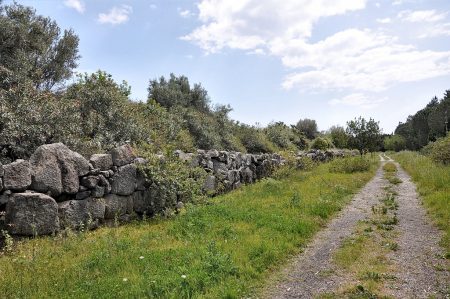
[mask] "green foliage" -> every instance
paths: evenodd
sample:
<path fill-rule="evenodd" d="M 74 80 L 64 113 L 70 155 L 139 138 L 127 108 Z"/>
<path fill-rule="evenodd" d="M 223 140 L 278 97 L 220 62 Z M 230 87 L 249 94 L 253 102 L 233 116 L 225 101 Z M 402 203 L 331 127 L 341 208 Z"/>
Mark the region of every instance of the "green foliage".
<path fill-rule="evenodd" d="M 318 129 L 316 121 L 311 119 L 306 118 L 304 119 L 300 119 L 295 126 L 295 127 L 298 131 L 299 132 L 304 134 L 307 138 L 311 140 L 315 138 L 316 137 L 318 133 Z"/>
<path fill-rule="evenodd" d="M 330 164 L 330 171 L 338 173 L 348 173 L 363 172 L 368 170 L 374 163 L 374 159 L 366 157 L 345 157 L 347 158 L 337 159 L 333 160 Z"/>
<path fill-rule="evenodd" d="M 191 88 L 188 78 L 184 76 L 177 77 L 172 72 L 168 80 L 162 77 L 158 80 L 150 80 L 148 90 L 149 94 L 147 99 L 154 100 L 162 106 L 168 108 L 179 106 L 184 107 L 190 107 L 202 112 L 206 113 L 210 112 L 209 102 L 210 102 L 207 92 L 200 84 L 194 84 L 193 88 Z"/>
<path fill-rule="evenodd" d="M 360 117 L 351 121 L 347 122 L 347 126 L 346 131 L 349 136 L 349 146 L 359 150 L 361 154 L 366 151 L 373 152 L 379 150 L 382 142 L 381 137 L 381 132 L 379 126 L 379 122 L 377 122 L 371 118 L 368 121 L 361 117 Z"/>
<path fill-rule="evenodd" d="M 384 142 L 384 146 L 385 150 L 398 152 L 406 149 L 406 140 L 403 136 L 399 135 L 391 135 L 393 136 L 389 136 L 385 137 Z"/>
<path fill-rule="evenodd" d="M 413 180 L 416 184 L 420 195 L 431 216 L 436 223 L 445 233 L 444 237 L 442 242 L 447 252 L 447 256 L 450 256 L 450 195 L 450 166 L 433 162 L 430 158 L 415 152 L 402 152 L 393 156 L 411 176 Z"/>
<path fill-rule="evenodd" d="M 239 137 L 242 143 L 249 153 L 268 153 L 275 152 L 276 148 L 270 141 L 267 136 L 262 129 L 252 126 L 241 124 L 238 130 Z"/>
<path fill-rule="evenodd" d="M 344 128 L 339 126 L 332 126 L 329 130 L 330 137 L 332 142 L 336 148 L 345 149 L 343 148 L 348 148 L 348 145 L 349 137 L 346 132 Z"/>
<path fill-rule="evenodd" d="M 14 3 L 10 5 L 2 5 L 0 2 L 0 55 L 1 59 L 0 72 L 0 88 L 8 89 L 16 85 L 25 81 L 31 81 L 34 87 L 41 89 L 51 89 L 55 84 L 60 83 L 71 77 L 73 68 L 77 67 L 78 51 L 78 44 L 79 40 L 72 30 L 65 30 L 63 34 L 57 24 L 49 18 L 37 15 L 34 9 Z"/>
<path fill-rule="evenodd" d="M 41 237 L 17 244 L 16 249 L 11 255 L 0 255 L 0 292 L 4 298 L 83 298 L 87 297 L 104 298 L 228 298 L 261 297 L 253 293 L 267 281 L 267 276 L 300 251 L 319 229 L 350 200 L 351 194 L 364 185 L 373 175 L 374 169 L 367 173 L 344 174 L 329 173 L 327 165 L 320 165 L 311 172 L 295 171 L 288 177 L 282 180 L 264 180 L 210 200 L 204 205 L 187 205 L 177 217 L 169 219 L 151 219 L 113 228 L 103 228 L 69 236 Z"/>
<path fill-rule="evenodd" d="M 139 150 L 139 156 L 145 158 L 148 162 L 140 167 L 150 183 L 152 187 L 157 193 L 157 210 L 161 211 L 166 206 L 174 206 L 178 200 L 184 203 L 191 202 L 199 198 L 203 195 L 202 188 L 206 175 L 205 171 L 200 168 L 194 168 L 190 166 L 188 162 L 183 161 L 173 154 L 175 148 L 167 147 L 164 153 L 164 159 L 161 154 L 157 154 L 158 149 L 149 145 L 144 145 Z"/>
<path fill-rule="evenodd" d="M 272 122 L 264 129 L 265 133 L 270 141 L 276 146 L 281 149 L 294 149 L 297 147 L 294 145 L 299 143 L 299 137 L 295 134 L 291 128 L 282 122 Z"/>
<path fill-rule="evenodd" d="M 397 168 L 395 164 L 391 162 L 386 163 L 383 167 L 383 169 L 385 172 L 394 173 L 397 171 Z"/>
<path fill-rule="evenodd" d="M 76 113 L 76 105 L 63 99 L 59 96 L 49 92 L 36 90 L 30 81 L 29 82 L 19 83 L 14 87 L 7 90 L 0 88 L 0 160 L 6 162 L 20 158 L 27 158 L 40 144 L 55 142 L 63 142 L 70 144 L 72 140 L 78 138 L 77 123 L 79 119 Z"/>
<path fill-rule="evenodd" d="M 429 144 L 424 148 L 424 152 L 428 155 L 429 155 L 432 160 L 438 163 L 441 163 L 446 165 L 450 165 L 450 133 L 448 133 L 446 137 L 440 138 L 434 142 L 432 142 Z"/>
<path fill-rule="evenodd" d="M 323 137 L 316 137 L 312 142 L 310 146 L 313 149 L 325 150 L 333 147 L 333 144 L 327 138 Z"/>
<path fill-rule="evenodd" d="M 446 130 L 450 129 L 450 90 L 446 90 L 442 99 L 435 97 L 430 101 L 424 109 L 420 110 L 415 114 L 408 117 L 406 122 L 399 124 L 394 133 L 404 137 L 406 141 L 406 148 L 413 150 L 417 150 L 428 144 L 430 141 L 434 141 L 441 137 L 445 137 L 447 133 Z"/>

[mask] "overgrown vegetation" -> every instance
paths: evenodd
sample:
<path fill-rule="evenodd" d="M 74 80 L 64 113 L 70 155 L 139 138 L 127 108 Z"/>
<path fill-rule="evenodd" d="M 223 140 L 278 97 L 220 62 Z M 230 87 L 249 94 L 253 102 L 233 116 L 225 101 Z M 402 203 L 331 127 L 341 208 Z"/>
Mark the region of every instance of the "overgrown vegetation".
<path fill-rule="evenodd" d="M 422 155 L 418 153 L 410 152 L 402 152 L 394 155 L 395 158 L 401 165 L 411 176 L 413 180 L 416 184 L 420 195 L 431 216 L 436 223 L 445 233 L 442 243 L 447 252 L 447 257 L 450 257 L 450 195 L 450 166 L 433 162 L 431 158 Z"/>
<path fill-rule="evenodd" d="M 369 171 L 350 174 L 329 173 L 329 164 L 322 164 L 310 172 L 295 171 L 282 180 L 267 179 L 211 200 L 205 205 L 190 205 L 174 219 L 155 219 L 114 228 L 103 228 L 78 234 L 67 232 L 69 236 L 43 237 L 15 244 L 15 251 L 0 256 L 0 292 L 4 298 L 24 297 L 67 298 L 84 298 L 88 293 L 90 297 L 107 298 L 111 297 L 218 298 L 239 298 L 254 292 L 261 286 L 268 273 L 286 261 L 289 256 L 298 252 L 318 229 L 346 204 L 356 190 L 364 185 L 373 175 L 377 163 L 374 158 Z"/>
<path fill-rule="evenodd" d="M 330 171 L 337 173 L 349 173 L 362 172 L 367 171 L 370 167 L 371 163 L 369 159 L 365 157 L 361 156 L 362 157 L 351 157 L 343 159 L 339 159 L 333 160 L 330 164 Z"/>

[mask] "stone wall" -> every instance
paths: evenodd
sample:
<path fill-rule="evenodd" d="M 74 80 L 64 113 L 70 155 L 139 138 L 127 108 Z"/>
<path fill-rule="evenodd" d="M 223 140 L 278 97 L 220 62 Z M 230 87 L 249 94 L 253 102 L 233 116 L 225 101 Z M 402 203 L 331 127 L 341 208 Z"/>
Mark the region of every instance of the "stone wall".
<path fill-rule="evenodd" d="M 336 158 L 340 158 L 354 156 L 358 156 L 360 151 L 356 150 L 340 149 L 336 149 L 320 150 L 312 149 L 308 151 L 302 151 L 298 152 L 297 157 L 298 158 L 306 157 L 310 158 L 314 161 L 319 162 L 326 162 L 332 160 Z"/>
<path fill-rule="evenodd" d="M 117 148 L 106 154 L 95 154 L 88 160 L 68 148 L 63 143 L 41 145 L 28 160 L 18 160 L 6 165 L 0 165 L 0 209 L 3 214 L 3 222 L 10 234 L 27 236 L 52 234 L 67 227 L 76 229 L 83 228 L 91 229 L 109 221 L 126 221 L 140 215 L 153 215 L 169 208 L 183 206 L 175 194 L 170 198 L 160 196 L 158 188 L 150 185 L 138 165 L 147 162 L 143 159 L 135 156 L 131 147 L 126 145 Z M 213 194 L 239 188 L 243 183 L 249 184 L 270 174 L 273 169 L 284 163 L 280 155 L 272 154 L 255 155 L 213 150 L 207 151 L 199 150 L 195 153 L 174 152 L 177 156 L 193 167 L 201 167 L 208 173 L 204 185 L 204 191 Z"/>

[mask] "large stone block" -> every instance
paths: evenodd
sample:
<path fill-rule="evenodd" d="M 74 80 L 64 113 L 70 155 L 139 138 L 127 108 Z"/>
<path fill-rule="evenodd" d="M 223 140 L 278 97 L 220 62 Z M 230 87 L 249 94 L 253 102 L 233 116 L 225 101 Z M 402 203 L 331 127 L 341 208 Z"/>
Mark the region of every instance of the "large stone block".
<path fill-rule="evenodd" d="M 121 146 L 112 150 L 111 153 L 113 165 L 117 166 L 121 166 L 132 163 L 133 161 L 136 157 L 134 154 L 132 147 L 130 145 L 126 144 L 126 145 Z"/>
<path fill-rule="evenodd" d="M 105 171 L 110 169 L 113 165 L 112 156 L 111 154 L 93 154 L 90 159 L 90 163 L 92 164 L 95 169 L 100 169 L 101 171 Z"/>
<path fill-rule="evenodd" d="M 208 175 L 205 179 L 203 186 L 203 189 L 207 192 L 213 192 L 216 190 L 217 186 L 217 182 L 216 177 L 212 175 Z"/>
<path fill-rule="evenodd" d="M 31 171 L 29 162 L 24 160 L 17 160 L 14 162 L 3 166 L 4 170 L 4 177 L 3 175 L 4 185 L 5 189 L 16 191 L 25 191 L 31 184 Z"/>
<path fill-rule="evenodd" d="M 136 166 L 133 164 L 129 164 L 124 166 L 119 167 L 118 170 L 111 179 L 111 193 L 121 195 L 131 195 L 135 191 L 137 179 Z"/>
<path fill-rule="evenodd" d="M 62 227 L 67 227 L 75 229 L 79 229 L 80 227 L 84 227 L 89 229 L 97 227 L 105 218 L 105 203 L 103 199 L 93 198 L 88 198 L 83 200 L 71 200 L 58 203 L 58 211 L 61 224 Z"/>
<path fill-rule="evenodd" d="M 49 196 L 39 193 L 30 193 L 16 193 L 11 196 L 6 205 L 5 221 L 9 232 L 14 235 L 24 235 L 28 236 L 39 235 L 46 235 L 54 233 L 59 230 L 58 206 L 55 200 Z"/>
<path fill-rule="evenodd" d="M 133 196 L 121 196 L 114 194 L 110 194 L 104 197 L 105 207 L 105 219 L 112 219 L 119 218 L 124 215 L 133 213 Z"/>
<path fill-rule="evenodd" d="M 32 179 L 32 188 L 37 191 L 44 193 L 50 192 L 53 197 L 58 196 L 63 193 L 74 194 L 78 192 L 79 186 L 79 176 L 85 176 L 89 171 L 89 162 L 79 154 L 72 151 L 63 144 L 61 143 L 42 145 L 34 152 L 30 159 L 33 174 Z"/>

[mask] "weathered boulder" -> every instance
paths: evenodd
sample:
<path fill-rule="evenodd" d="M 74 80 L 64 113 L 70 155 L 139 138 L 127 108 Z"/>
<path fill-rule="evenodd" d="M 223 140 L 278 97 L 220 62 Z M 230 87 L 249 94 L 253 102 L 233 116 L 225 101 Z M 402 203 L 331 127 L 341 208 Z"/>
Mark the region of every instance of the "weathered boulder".
<path fill-rule="evenodd" d="M 58 205 L 54 199 L 44 194 L 27 192 L 28 193 L 16 193 L 11 196 L 6 205 L 5 222 L 7 225 L 9 233 L 16 235 L 24 235 L 28 236 L 39 235 L 46 235 L 54 233 L 59 230 Z"/>
<path fill-rule="evenodd" d="M 19 159 L 9 164 L 3 166 L 4 171 L 3 182 L 5 189 L 16 191 L 25 191 L 31 184 L 31 171 L 29 162 L 24 160 Z"/>
<path fill-rule="evenodd" d="M 90 159 L 90 163 L 92 164 L 95 169 L 99 169 L 102 171 L 106 171 L 110 169 L 113 165 L 112 156 L 111 154 L 93 154 Z"/>
<path fill-rule="evenodd" d="M 111 191 L 111 186 L 108 180 L 102 175 L 100 175 L 98 185 L 104 188 L 104 192 L 105 194 L 109 194 Z"/>
<path fill-rule="evenodd" d="M 111 152 L 112 160 L 114 166 L 121 166 L 132 163 L 136 156 L 134 155 L 132 147 L 130 145 L 126 144 L 126 145 L 121 146 L 112 150 Z"/>
<path fill-rule="evenodd" d="M 68 147 L 61 143 L 57 143 L 55 144 L 49 144 L 38 147 L 31 157 L 30 160 L 33 175 L 32 178 L 32 188 L 37 191 L 44 193 L 50 192 L 51 195 L 55 197 L 63 193 L 74 194 L 78 192 L 79 186 L 79 176 L 86 175 L 89 171 L 89 162 L 79 154 L 70 150 Z"/>
<path fill-rule="evenodd" d="M 88 198 L 91 194 L 91 191 L 89 190 L 85 190 L 87 191 L 81 191 L 76 194 L 75 198 L 76 200 L 80 200 Z"/>
<path fill-rule="evenodd" d="M 58 203 L 58 211 L 61 224 L 62 227 L 65 227 L 77 229 L 81 227 L 85 227 L 89 229 L 97 227 L 105 218 L 105 203 L 103 199 L 92 198 L 88 198 L 83 200 L 71 200 Z"/>
<path fill-rule="evenodd" d="M 252 170 L 248 167 L 244 167 L 246 168 L 241 169 L 240 174 L 242 183 L 250 184 L 253 183 L 253 174 Z"/>
<path fill-rule="evenodd" d="M 121 195 L 130 195 L 134 192 L 136 185 L 137 178 L 136 171 L 136 166 L 133 164 L 129 164 L 124 166 L 119 167 L 118 170 L 111 179 L 111 193 Z"/>
<path fill-rule="evenodd" d="M 112 219 L 119 218 L 126 214 L 132 214 L 133 210 L 133 196 L 121 196 L 114 194 L 110 194 L 104 197 L 105 207 L 105 219 Z"/>
<path fill-rule="evenodd" d="M 0 206 L 2 205 L 6 205 L 6 204 L 11 196 L 12 196 L 12 194 L 11 190 L 7 190 L 5 191 L 1 194 L 0 195 Z"/>

